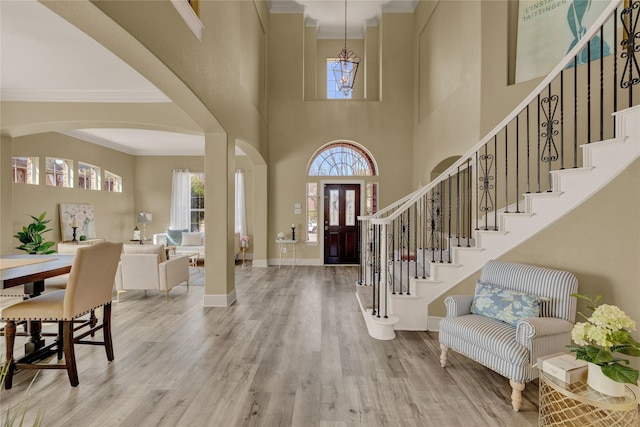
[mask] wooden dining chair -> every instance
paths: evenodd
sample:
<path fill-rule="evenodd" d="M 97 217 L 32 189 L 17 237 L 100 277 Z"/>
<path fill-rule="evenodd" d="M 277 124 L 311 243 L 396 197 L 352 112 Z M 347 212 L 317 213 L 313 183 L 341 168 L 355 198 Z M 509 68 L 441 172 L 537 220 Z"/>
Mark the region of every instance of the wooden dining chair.
<path fill-rule="evenodd" d="M 108 361 L 114 360 L 110 321 L 114 279 L 122 248 L 122 243 L 105 242 L 81 248 L 77 252 L 65 290 L 49 292 L 10 306 L 3 309 L 0 318 L 7 322 L 5 327 L 6 355 L 8 366 L 5 382 L 5 388 L 10 390 L 15 369 L 66 369 L 71 385 L 75 387 L 79 382 L 75 358 L 74 344 L 99 344 L 105 346 Z M 64 355 L 65 364 L 27 363 L 16 363 L 13 354 L 16 331 L 15 323 L 22 320 L 33 321 L 58 321 L 60 333 L 57 345 Z M 102 322 L 74 337 L 74 319 L 100 307 L 103 307 Z M 103 330 L 104 341 L 81 341 L 86 337 L 93 334 L 99 329 Z"/>

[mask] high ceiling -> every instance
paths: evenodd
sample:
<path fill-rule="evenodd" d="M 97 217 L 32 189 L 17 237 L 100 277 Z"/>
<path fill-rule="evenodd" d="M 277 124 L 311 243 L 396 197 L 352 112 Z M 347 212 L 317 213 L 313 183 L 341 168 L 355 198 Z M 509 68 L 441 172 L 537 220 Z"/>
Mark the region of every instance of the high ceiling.
<path fill-rule="evenodd" d="M 365 25 L 377 25 L 381 12 L 413 12 L 418 0 L 348 0 L 345 4 L 345 0 L 267 0 L 271 13 L 284 13 L 304 11 L 307 26 L 317 26 L 319 38 L 339 39 L 344 38 L 345 26 L 345 6 L 346 4 L 347 38 L 363 38 Z"/>
<path fill-rule="evenodd" d="M 171 102 L 166 96 L 140 74 L 98 43 L 35 0 L 5 1 L 0 2 L 0 99 L 8 101 L 75 102 Z M 204 154 L 204 137 L 156 131 L 117 129 L 83 129 L 65 132 L 69 135 L 134 155 L 149 155 Z M 321 38 L 344 38 L 344 0 L 269 0 L 270 13 L 287 13 L 304 11 L 307 25 L 316 25 Z M 365 26 L 376 22 L 382 10 L 411 12 L 418 0 L 349 0 L 347 4 L 348 38 L 361 38 Z"/>

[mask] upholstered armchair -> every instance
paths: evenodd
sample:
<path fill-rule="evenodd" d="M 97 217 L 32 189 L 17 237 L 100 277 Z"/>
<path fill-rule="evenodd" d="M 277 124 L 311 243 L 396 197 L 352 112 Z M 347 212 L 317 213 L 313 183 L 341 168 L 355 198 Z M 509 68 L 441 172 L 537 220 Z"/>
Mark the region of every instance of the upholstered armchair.
<path fill-rule="evenodd" d="M 534 367 L 539 357 L 559 352 L 567 352 L 566 346 L 571 344 L 571 334 L 576 312 L 576 298 L 570 295 L 577 292 L 578 283 L 576 277 L 569 272 L 528 265 L 495 261 L 490 261 L 483 267 L 481 278 L 477 281 L 475 295 L 450 296 L 445 299 L 447 315 L 440 323 L 439 334 L 442 368 L 447 365 L 447 351 L 451 349 L 483 365 L 509 379 L 512 390 L 511 398 L 513 409 L 518 412 L 522 403 L 522 393 L 526 383 L 538 377 L 538 370 Z"/>
<path fill-rule="evenodd" d="M 143 245 L 132 244 L 124 245 L 115 280 L 118 302 L 121 293 L 131 290 L 156 290 L 164 292 L 167 300 L 169 292 L 173 287 L 185 282 L 188 287 L 189 273 L 188 257 L 184 256 L 167 260 L 164 245 Z"/>

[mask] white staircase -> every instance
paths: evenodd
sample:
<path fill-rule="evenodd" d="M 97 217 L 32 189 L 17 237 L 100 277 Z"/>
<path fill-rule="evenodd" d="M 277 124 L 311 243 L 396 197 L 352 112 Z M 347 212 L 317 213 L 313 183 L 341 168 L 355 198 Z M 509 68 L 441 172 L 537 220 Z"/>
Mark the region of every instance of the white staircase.
<path fill-rule="evenodd" d="M 383 305 L 387 310 L 387 318 L 372 315 L 359 299 L 370 335 L 378 339 L 392 339 L 396 336 L 394 330 L 425 330 L 434 329 L 429 322 L 428 305 L 462 281 L 482 268 L 487 261 L 499 257 L 556 222 L 600 190 L 640 156 L 640 105 L 616 113 L 616 139 L 582 145 L 583 167 L 551 172 L 553 177 L 552 192 L 524 194 L 524 205 L 520 202 L 520 210 L 524 213 L 512 213 L 498 212 L 498 231 L 474 230 L 475 246 L 470 248 L 451 245 L 451 263 L 430 262 L 426 279 L 410 277 L 411 295 L 394 295 L 388 290 L 386 298 L 382 295 Z M 495 217 L 486 218 L 493 224 Z M 515 212 L 515 206 L 508 209 Z"/>

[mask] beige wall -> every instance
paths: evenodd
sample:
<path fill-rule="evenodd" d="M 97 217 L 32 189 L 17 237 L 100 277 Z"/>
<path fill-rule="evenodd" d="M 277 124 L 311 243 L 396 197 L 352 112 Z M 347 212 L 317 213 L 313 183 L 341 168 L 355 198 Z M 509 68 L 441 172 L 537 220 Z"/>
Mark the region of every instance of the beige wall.
<path fill-rule="evenodd" d="M 202 40 L 198 41 L 169 1 L 132 1 L 128 2 L 94 1 L 95 5 L 131 34 L 165 64 L 201 101 L 220 123 L 227 133 L 252 145 L 260 152 L 265 153 L 267 145 L 266 134 L 266 49 L 268 22 L 265 1 L 208 1 L 199 3 L 199 15 L 204 27 Z M 156 82 L 153 75 L 149 75 L 150 80 L 163 90 L 163 81 Z M 175 99 L 175 103 L 181 104 L 181 100 Z"/>
<path fill-rule="evenodd" d="M 411 14 L 383 14 L 380 26 L 380 47 L 384 59 L 381 64 L 382 86 L 385 90 L 380 101 L 342 100 L 303 101 L 303 90 L 309 87 L 304 78 L 320 78 L 317 67 L 304 67 L 303 58 L 307 58 L 305 47 L 317 50 L 318 61 L 326 59 L 326 52 L 335 50 L 330 42 L 315 43 L 304 38 L 315 35 L 304 27 L 302 14 L 271 15 L 269 54 L 269 89 L 270 139 L 269 162 L 269 232 L 267 237 L 270 259 L 277 257 L 276 235 L 280 230 L 290 234 L 291 223 L 298 224 L 298 234 L 306 223 L 304 215 L 294 215 L 294 204 L 299 203 L 305 206 L 307 167 L 312 156 L 320 147 L 332 141 L 347 140 L 357 142 L 369 150 L 377 162 L 381 174 L 373 180 L 380 182 L 380 207 L 388 204 L 411 190 L 411 132 L 413 67 L 397 67 L 397 59 L 407 59 L 411 64 L 413 18 Z M 299 245 L 297 251 L 298 258 L 308 263 L 321 262 L 318 245 Z M 360 74 L 355 84 L 362 86 L 366 83 Z M 284 69 L 292 71 L 285 76 L 279 71 Z M 307 71 L 303 79 L 302 70 Z M 362 57 L 364 52 L 356 52 Z"/>
<path fill-rule="evenodd" d="M 147 238 L 151 238 L 152 234 L 165 232 L 169 228 L 171 203 L 172 179 L 172 169 L 187 169 L 193 172 L 204 172 L 204 156 L 135 156 L 135 172 L 136 182 L 134 212 L 140 212 L 144 211 L 152 213 L 154 221 L 146 226 Z"/>
<path fill-rule="evenodd" d="M 11 253 L 16 241 L 12 237 L 16 231 L 13 227 L 13 217 L 12 210 L 13 206 L 12 175 L 11 167 L 12 147 L 12 139 L 7 136 L 1 136 L 0 139 L 0 237 L 0 253 L 5 254 Z"/>
<path fill-rule="evenodd" d="M 17 246 L 18 241 L 10 237 L 23 226 L 31 222 L 30 214 L 36 216 L 46 210 L 52 231 L 44 235 L 47 241 L 60 241 L 59 214 L 59 203 L 87 203 L 93 205 L 96 216 L 96 237 L 100 237 L 113 241 L 125 241 L 130 239 L 134 224 L 134 196 L 135 190 L 134 160 L 133 156 L 56 133 L 44 133 L 15 138 L 11 142 L 11 156 L 20 156 L 39 157 L 40 173 L 40 185 L 12 184 L 11 234 L 2 233 L 3 242 L 7 237 L 11 238 L 11 247 Z M 123 181 L 123 191 L 119 193 L 87 190 L 77 188 L 77 178 L 73 188 L 50 187 L 45 185 L 45 157 L 56 157 L 72 160 L 76 171 L 79 160 L 101 168 L 103 174 L 107 170 L 121 176 Z M 3 160 L 3 170 L 11 162 Z"/>
<path fill-rule="evenodd" d="M 481 2 L 440 1 L 438 2 L 419 2 L 415 15 L 414 35 L 416 46 L 416 67 L 415 90 L 417 94 L 414 115 L 413 179 L 415 184 L 419 182 L 424 184 L 430 181 L 430 171 L 444 159 L 461 155 L 480 139 L 480 84 L 482 59 L 480 34 L 482 23 L 480 16 Z"/>

